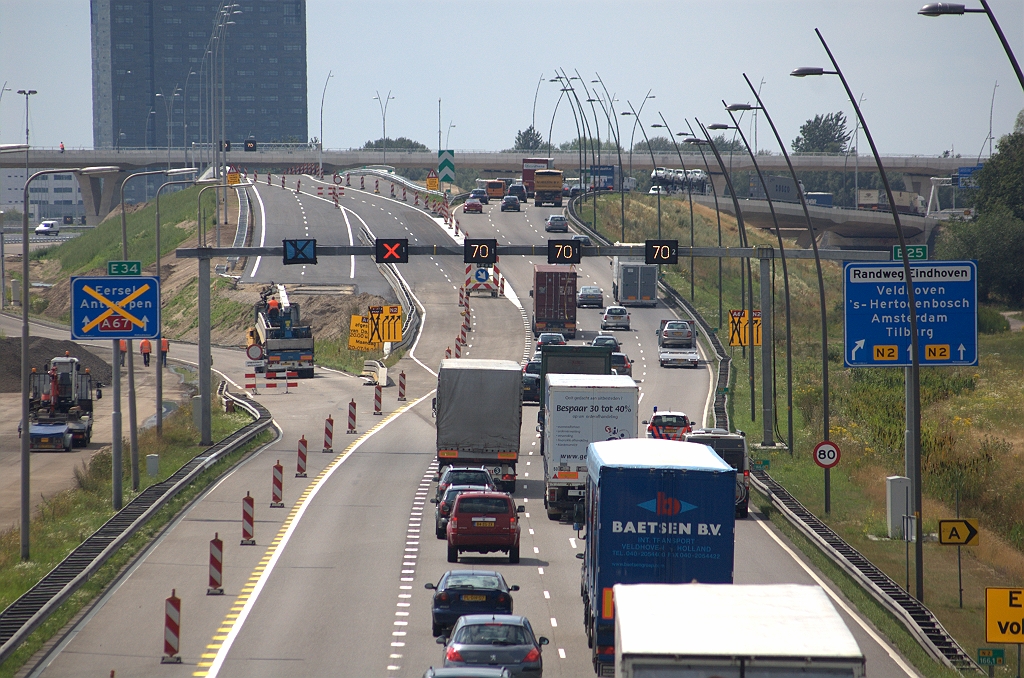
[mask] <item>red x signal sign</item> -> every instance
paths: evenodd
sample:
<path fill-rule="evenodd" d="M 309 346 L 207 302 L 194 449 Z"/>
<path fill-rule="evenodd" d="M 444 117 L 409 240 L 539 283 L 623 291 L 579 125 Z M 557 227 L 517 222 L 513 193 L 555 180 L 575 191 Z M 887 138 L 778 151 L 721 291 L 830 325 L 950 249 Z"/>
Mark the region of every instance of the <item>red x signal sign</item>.
<path fill-rule="evenodd" d="M 408 239 L 399 239 L 379 238 L 375 240 L 375 259 L 376 263 L 408 263 Z"/>

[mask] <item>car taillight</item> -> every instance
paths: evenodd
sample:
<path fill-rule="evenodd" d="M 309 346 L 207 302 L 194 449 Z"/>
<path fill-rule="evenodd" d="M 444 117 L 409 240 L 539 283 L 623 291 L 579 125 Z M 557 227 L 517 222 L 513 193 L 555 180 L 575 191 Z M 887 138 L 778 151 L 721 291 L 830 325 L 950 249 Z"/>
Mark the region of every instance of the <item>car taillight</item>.
<path fill-rule="evenodd" d="M 442 502 L 439 507 L 440 513 L 443 515 L 447 515 L 449 510 L 447 503 L 443 502 Z"/>
<path fill-rule="evenodd" d="M 528 654 L 524 657 L 523 662 L 537 662 L 540 658 L 540 651 L 535 647 L 530 650 Z"/>
<path fill-rule="evenodd" d="M 597 655 L 614 655 L 614 646 L 598 646 L 597 651 Z"/>
<path fill-rule="evenodd" d="M 453 647 L 449 647 L 446 652 L 446 659 L 449 661 L 456 661 L 460 662 L 464 661 L 464 660 L 460 653 Z"/>
<path fill-rule="evenodd" d="M 450 519 L 449 524 L 452 530 L 456 530 L 457 528 L 457 517 L 453 515 Z"/>
<path fill-rule="evenodd" d="M 746 486 L 749 486 L 749 481 L 750 471 L 748 470 L 744 470 L 744 481 Z"/>
<path fill-rule="evenodd" d="M 508 601 L 508 597 L 506 594 L 502 593 L 498 595 L 497 602 L 502 604 L 507 602 Z"/>
<path fill-rule="evenodd" d="M 438 594 L 437 599 L 438 603 L 446 605 L 448 603 L 449 599 L 447 592 L 442 592 Z"/>

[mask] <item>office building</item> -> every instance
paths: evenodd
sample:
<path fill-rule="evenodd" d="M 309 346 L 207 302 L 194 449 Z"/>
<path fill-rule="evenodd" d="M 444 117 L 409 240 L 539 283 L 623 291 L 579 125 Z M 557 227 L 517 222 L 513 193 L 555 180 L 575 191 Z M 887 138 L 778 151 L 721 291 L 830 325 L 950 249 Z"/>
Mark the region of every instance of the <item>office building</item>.
<path fill-rule="evenodd" d="M 220 104 L 219 83 L 224 82 L 223 113 L 225 138 L 240 145 L 248 137 L 263 142 L 307 142 L 307 116 L 305 0 L 121 0 L 91 0 L 94 147 L 99 148 L 180 148 L 210 142 L 211 87 L 215 103 Z"/>
<path fill-rule="evenodd" d="M 85 213 L 81 190 L 76 177 L 72 172 L 61 174 L 43 175 L 35 179 L 29 187 L 30 216 L 32 221 L 70 217 L 77 223 Z M 24 205 L 25 168 L 0 168 L 0 209 L 6 212 L 15 211 L 22 212 Z M 31 167 L 30 175 L 40 170 Z"/>

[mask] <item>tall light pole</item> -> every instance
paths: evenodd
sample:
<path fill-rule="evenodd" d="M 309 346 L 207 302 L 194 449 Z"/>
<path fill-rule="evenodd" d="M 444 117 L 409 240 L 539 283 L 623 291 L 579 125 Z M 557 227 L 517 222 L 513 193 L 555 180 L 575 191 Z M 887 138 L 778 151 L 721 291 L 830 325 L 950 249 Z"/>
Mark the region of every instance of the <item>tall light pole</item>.
<path fill-rule="evenodd" d="M 323 115 L 324 103 L 326 91 L 329 81 L 333 76 L 333 72 L 331 69 L 325 81 L 323 89 L 320 110 L 320 134 L 318 146 L 318 153 L 319 175 L 322 180 L 323 177 L 323 164 L 322 160 L 323 144 Z"/>
<path fill-rule="evenodd" d="M 373 99 L 378 101 L 380 107 L 382 118 L 382 132 L 383 136 L 382 140 L 383 150 L 383 164 L 386 165 L 386 151 L 387 147 L 386 124 L 386 113 L 389 101 L 395 99 L 391 95 L 391 91 L 389 90 L 386 97 L 381 98 L 378 90 L 373 98 Z"/>
<path fill-rule="evenodd" d="M 1003 47 L 1006 54 L 1012 65 L 1021 87 L 1024 89 L 1024 76 L 1014 54 L 986 0 L 980 0 L 983 9 L 971 8 L 966 8 L 965 5 L 953 3 L 928 3 L 917 13 L 924 16 L 935 17 L 946 15 L 962 15 L 966 13 L 983 13 L 987 15 Z"/>
<path fill-rule="evenodd" d="M 537 101 L 539 93 L 539 89 L 544 79 L 543 73 L 541 73 L 536 87 L 534 100 L 531 126 L 536 132 L 536 109 Z"/>
<path fill-rule="evenodd" d="M 445 142 L 445 149 L 449 149 L 449 145 L 450 133 L 451 129 L 456 127 L 453 121 L 450 121 L 450 125 L 449 125 L 446 133 Z"/>
<path fill-rule="evenodd" d="M 652 167 L 656 166 L 656 163 L 652 148 L 650 144 L 644 128 L 640 120 L 639 112 L 634 109 L 631 103 L 627 100 L 630 111 L 625 111 L 620 114 L 626 116 L 632 115 L 635 119 L 634 128 L 639 125 L 643 135 L 652 160 Z M 661 191 L 660 185 L 656 194 L 657 200 L 657 213 L 658 237 L 660 240 L 662 231 L 661 216 L 661 205 L 660 201 Z"/>
<path fill-rule="evenodd" d="M 786 367 L 787 411 L 787 442 L 791 455 L 793 451 L 792 371 L 792 363 L 791 300 L 786 252 L 772 199 L 762 172 L 757 161 L 757 155 L 746 139 L 734 115 L 734 110 L 751 110 L 747 105 L 725 106 L 733 124 L 730 126 L 738 132 L 741 140 L 747 150 L 766 196 L 774 225 L 782 263 L 785 299 Z M 766 385 L 771 375 L 767 372 L 768 360 L 762 359 L 762 366 L 764 371 L 762 378 Z M 765 439 L 767 444 L 772 422 L 766 420 L 762 422 L 766 435 Z M 774 344 L 774 337 L 768 338 L 762 335 L 763 346 L 770 339 Z M 762 308 L 762 319 L 769 310 Z M 717 129 L 716 125 L 711 125 L 709 129 Z M 761 280 L 761 285 L 765 286 L 765 281 Z"/>
<path fill-rule="evenodd" d="M 155 96 L 161 99 L 165 108 L 165 116 L 167 123 L 167 132 L 166 136 L 167 146 L 167 170 L 171 169 L 171 155 L 173 116 L 174 99 L 178 96 L 179 87 L 176 83 L 169 98 L 161 92 L 156 93 Z"/>
<path fill-rule="evenodd" d="M 582 183 L 583 170 L 584 146 L 583 136 L 576 110 L 572 102 L 572 94 L 573 90 L 566 76 L 559 74 L 556 69 L 556 77 L 550 80 L 550 82 L 559 82 L 562 86 L 562 94 L 568 93 L 567 99 L 574 118 L 574 123 L 577 129 L 577 136 L 579 171 L 581 185 L 580 186 L 581 192 L 583 188 Z"/>
<path fill-rule="evenodd" d="M 116 137 L 114 143 L 115 150 L 119 150 L 120 146 L 121 131 L 120 120 L 120 103 L 122 90 L 132 72 L 131 70 L 126 70 L 125 76 L 119 84 L 115 98 L 115 118 L 113 131 Z"/>
<path fill-rule="evenodd" d="M 25 122 L 26 126 L 25 137 L 25 162 L 26 184 L 29 176 L 29 153 L 30 149 L 29 138 L 29 97 L 38 93 L 36 90 L 28 89 L 21 89 L 16 92 L 25 97 Z M 22 244 L 23 248 L 23 259 L 27 262 L 27 245 L 28 241 L 26 237 Z M 23 296 L 27 299 L 27 286 L 23 291 Z M 26 216 L 29 203 L 26 200 Z"/>
<path fill-rule="evenodd" d="M 192 76 L 198 74 L 194 71 L 190 70 L 186 78 L 183 95 L 183 114 L 182 118 L 183 124 L 183 153 L 185 165 L 190 165 L 188 149 L 188 117 L 187 117 L 189 101 L 187 97 L 189 81 Z"/>
<path fill-rule="evenodd" d="M 919 601 L 924 602 L 923 573 L 922 491 L 920 433 L 920 366 L 918 325 L 916 312 L 910 312 L 909 317 L 911 337 L 910 347 L 911 361 L 908 401 L 912 410 L 908 417 L 911 457 L 912 478 L 914 499 L 915 533 L 915 596 Z M 827 71 L 819 67 L 807 67 L 795 69 L 790 75 L 797 77 L 828 74 L 838 76 L 857 115 L 873 155 L 886 192 L 902 252 L 904 283 L 908 299 L 908 309 L 917 309 L 911 268 L 906 244 L 906 240 L 888 178 L 883 166 L 874 141 L 855 97 L 820 31 L 816 27 L 815 32 L 833 65 L 834 71 Z"/>
<path fill-rule="evenodd" d="M 28 561 L 30 557 L 29 543 L 30 529 L 30 388 L 29 325 L 30 287 L 29 255 L 29 220 L 28 215 L 30 182 L 39 176 L 70 172 L 85 176 L 121 171 L 119 167 L 104 166 L 86 168 L 41 170 L 26 178 L 23 193 L 22 239 L 22 284 L 21 371 L 22 375 L 21 394 L 21 426 L 22 434 L 20 439 L 21 467 L 20 487 L 21 491 L 20 541 L 22 561 Z M 120 468 L 115 468 L 111 474 L 115 490 L 114 498 L 114 510 L 120 510 Z M 117 369 L 116 353 L 118 342 L 114 339 L 114 369 Z M 35 94 L 35 90 L 23 90 L 18 93 L 28 95 Z"/>
<path fill-rule="evenodd" d="M 687 133 L 679 132 L 676 136 L 684 137 L 684 143 L 689 143 L 696 146 L 699 150 L 706 169 L 714 200 L 717 220 L 718 246 L 722 248 L 722 237 L 721 216 L 716 187 L 710 179 L 711 171 L 703 146 L 708 144 L 707 140 L 693 136 L 692 128 L 686 119 L 687 125 L 691 132 Z M 718 329 L 721 329 L 723 322 L 722 257 L 718 257 Z"/>
<path fill-rule="evenodd" d="M 552 139 L 553 125 L 557 112 L 558 107 L 562 99 L 565 95 L 564 89 L 560 94 L 553 111 L 550 125 L 549 125 L 548 148 L 548 156 L 552 155 Z M 548 82 L 556 82 L 556 79 L 552 79 Z"/>
<path fill-rule="evenodd" d="M 3 94 L 3 93 L 8 91 L 12 91 L 12 89 L 7 87 L 7 81 L 5 81 L 1 87 L 0 85 L 0 102 L 2 102 Z"/>
<path fill-rule="evenodd" d="M 614 97 L 608 91 L 599 74 L 595 72 L 597 79 L 591 82 L 600 83 L 605 92 L 606 97 L 608 101 L 608 106 L 605 111 L 606 115 L 609 119 L 609 129 L 611 132 L 612 126 L 611 122 L 614 118 L 615 140 L 619 166 L 619 179 L 621 230 L 620 241 L 624 241 L 624 228 L 625 224 L 624 213 L 624 185 L 623 166 L 621 154 L 621 140 L 618 119 L 614 109 Z M 603 110 L 606 108 L 602 105 Z"/>
<path fill-rule="evenodd" d="M 635 133 L 639 118 L 639 114 L 642 114 L 643 108 L 647 101 L 647 100 L 657 98 L 653 95 L 651 95 L 651 90 L 649 90 L 643 101 L 641 101 L 633 127 L 630 139 L 629 162 L 630 175 L 632 176 L 633 169 L 632 166 L 632 156 L 634 143 Z"/>
<path fill-rule="evenodd" d="M 689 205 L 690 217 L 690 244 L 691 250 L 690 263 L 691 303 L 695 297 L 694 264 L 694 258 L 692 255 L 692 249 L 695 245 L 694 218 L 691 186 L 691 182 L 686 165 L 674 136 L 664 117 L 659 110 L 659 116 L 662 120 L 662 124 L 654 123 L 651 128 L 665 128 L 667 131 L 679 158 L 686 180 L 687 193 Z"/>

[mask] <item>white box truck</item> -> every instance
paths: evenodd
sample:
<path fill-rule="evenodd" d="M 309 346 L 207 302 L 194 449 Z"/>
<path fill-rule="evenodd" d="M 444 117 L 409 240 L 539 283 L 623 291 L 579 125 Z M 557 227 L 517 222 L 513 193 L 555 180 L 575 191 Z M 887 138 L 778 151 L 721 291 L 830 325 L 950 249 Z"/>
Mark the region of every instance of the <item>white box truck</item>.
<path fill-rule="evenodd" d="M 613 587 L 615 622 L 615 678 L 706 678 L 712 676 L 724 678 L 790 676 L 805 678 L 858 678 L 865 675 L 865 659 L 857 642 L 823 590 L 817 586 L 781 584 L 773 585 L 688 584 L 618 584 Z"/>
<path fill-rule="evenodd" d="M 542 452 L 544 463 L 545 491 L 545 508 L 550 519 L 559 520 L 564 512 L 571 511 L 575 505 L 583 501 L 587 479 L 587 449 L 592 442 L 636 438 L 638 434 L 638 387 L 631 377 L 619 375 L 566 374 L 548 373 L 545 379 Z"/>
<path fill-rule="evenodd" d="M 655 306 L 657 302 L 657 292 L 658 266 L 654 264 L 646 264 L 642 257 L 625 257 L 615 256 L 612 261 L 613 271 L 613 297 L 618 304 L 625 306 Z"/>

